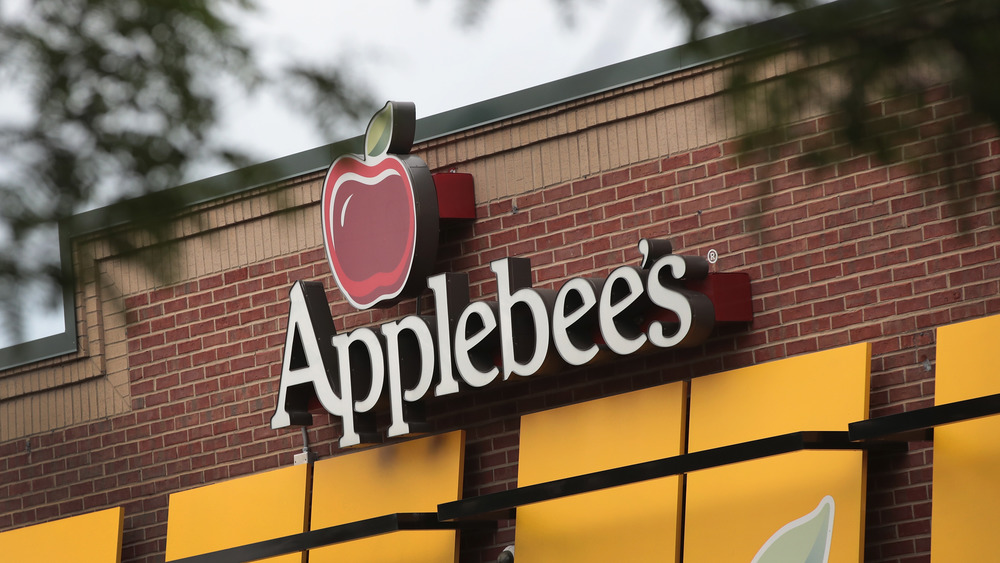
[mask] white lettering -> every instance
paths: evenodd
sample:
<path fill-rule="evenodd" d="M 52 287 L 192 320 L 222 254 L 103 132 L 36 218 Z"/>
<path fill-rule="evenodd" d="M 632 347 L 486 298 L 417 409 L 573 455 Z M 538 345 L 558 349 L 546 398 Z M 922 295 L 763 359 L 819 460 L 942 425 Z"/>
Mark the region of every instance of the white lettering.
<path fill-rule="evenodd" d="M 578 366 L 588 363 L 599 353 L 599 346 L 592 341 L 597 317 L 594 310 L 603 282 L 585 278 L 576 278 L 568 281 L 561 287 L 557 295 L 552 320 L 552 339 L 555 347 L 561 358 L 571 365 Z"/>
<path fill-rule="evenodd" d="M 414 403 L 423 398 L 430 388 L 435 370 L 434 341 L 429 323 L 419 316 L 408 316 L 399 321 L 383 324 L 381 330 L 386 339 L 386 355 L 388 362 L 388 381 L 391 421 L 387 433 L 389 437 L 402 436 L 410 433 L 410 422 L 404 418 L 404 402 Z M 401 344 L 401 336 L 407 332 L 414 338 Z M 403 390 L 403 379 L 414 386 Z"/>
<path fill-rule="evenodd" d="M 629 355 L 649 345 L 665 348 L 697 345 L 706 339 L 714 325 L 714 307 L 707 295 L 684 288 L 684 281 L 705 279 L 709 266 L 703 258 L 672 255 L 669 242 L 642 240 L 639 245 L 643 268 L 621 266 L 604 279 L 573 278 L 556 291 L 532 288 L 530 262 L 522 258 L 500 259 L 489 265 L 497 280 L 497 302 L 469 302 L 468 275 L 447 273 L 430 277 L 427 282 L 434 300 L 435 316 L 410 316 L 380 325 L 380 334 L 369 328 L 359 328 L 345 335 L 336 335 L 322 283 L 297 281 L 290 290 L 290 305 L 277 407 L 271 421 L 272 428 L 312 424 L 308 403 L 314 396 L 325 410 L 343 420 L 342 448 L 381 440 L 374 425 L 374 409 L 381 401 L 383 389 L 387 389 L 391 421 L 386 433 L 390 438 L 427 430 L 421 403 L 436 381 L 435 397 L 460 392 L 459 378 L 472 388 L 482 388 L 496 381 L 502 371 L 504 381 L 512 375 L 527 377 L 545 370 L 559 359 L 578 367 L 610 353 Z M 355 390 L 368 386 L 364 397 L 355 401 Z M 549 354 L 550 340 L 558 355 Z"/>
<path fill-rule="evenodd" d="M 332 373 L 332 349 L 324 345 L 334 331 L 322 285 L 317 283 L 295 282 L 290 291 L 290 306 L 277 408 L 271 420 L 271 427 L 275 429 L 295 424 L 311 424 L 311 416 L 307 410 L 308 397 L 314 393 L 325 410 L 343 419 L 343 435 L 340 441 L 341 448 L 360 444 L 360 437 L 355 431 L 352 404 L 351 383 L 344 370 L 338 374 Z M 338 396 L 331 385 L 331 381 L 337 381 L 341 394 Z M 288 408 L 291 404 L 294 412 L 289 414 Z"/>
<path fill-rule="evenodd" d="M 550 312 L 541 293 L 531 289 L 530 261 L 522 258 L 508 258 L 491 262 L 491 268 L 497 279 L 498 312 L 501 348 L 501 361 L 503 368 L 503 379 L 507 380 L 511 374 L 529 376 L 539 371 L 547 358 L 549 339 L 549 320 Z"/>
<path fill-rule="evenodd" d="M 451 298 L 447 288 L 458 276 L 454 274 L 441 274 L 428 278 L 428 287 L 433 294 L 436 305 L 436 318 L 438 358 L 440 381 L 435 390 L 435 396 L 442 396 L 459 392 L 459 386 L 453 371 L 452 341 L 450 320 L 455 312 L 451 310 Z M 466 291 L 464 303 L 468 303 L 468 278 L 464 275 Z"/>
<path fill-rule="evenodd" d="M 646 335 L 639 330 L 635 319 L 629 317 L 634 315 L 634 308 L 644 293 L 644 282 L 641 272 L 634 267 L 619 267 L 609 275 L 602 289 L 599 306 L 599 321 L 601 333 L 609 349 L 620 355 L 629 355 L 639 350 L 647 341 Z"/>
<path fill-rule="evenodd" d="M 490 359 L 495 348 L 495 332 L 497 327 L 495 306 L 484 302 L 475 302 L 466 307 L 458 321 L 454 341 L 454 357 L 459 374 L 465 382 L 474 387 L 484 387 L 493 381 L 500 372 Z"/>
<path fill-rule="evenodd" d="M 352 386 L 367 381 L 369 386 L 368 394 L 365 398 L 356 402 L 354 408 L 356 412 L 362 413 L 370 411 L 381 396 L 381 391 L 384 385 L 384 371 L 385 364 L 381 342 L 376 333 L 369 328 L 359 328 L 346 335 L 339 335 L 332 338 L 332 343 L 337 351 L 339 360 L 339 367 L 341 374 L 350 374 L 350 379 Z M 362 345 L 367 352 L 368 362 L 368 369 L 363 370 L 359 364 L 357 354 L 352 359 L 351 346 Z"/>
<path fill-rule="evenodd" d="M 690 275 L 697 278 L 704 278 L 707 273 L 707 263 L 703 260 L 699 263 L 689 264 L 688 257 L 669 255 L 658 259 L 649 272 L 647 292 L 653 304 L 677 315 L 677 327 L 670 336 L 664 332 L 664 323 L 660 321 L 652 321 L 648 330 L 649 341 L 657 347 L 684 347 L 699 343 L 705 339 L 714 325 L 714 306 L 705 295 L 684 289 L 673 283 L 663 283 L 661 277 L 665 268 L 670 271 L 671 280 L 679 281 Z"/>

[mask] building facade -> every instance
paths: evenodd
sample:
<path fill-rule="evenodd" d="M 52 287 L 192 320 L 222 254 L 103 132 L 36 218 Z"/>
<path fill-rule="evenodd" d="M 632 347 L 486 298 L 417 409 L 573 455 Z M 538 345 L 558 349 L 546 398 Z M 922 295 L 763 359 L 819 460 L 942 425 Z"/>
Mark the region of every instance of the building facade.
<path fill-rule="evenodd" d="M 620 267 L 641 265 L 640 240 L 670 240 L 674 254 L 702 258 L 710 274 L 741 273 L 749 278 L 753 320 L 719 324 L 694 347 L 652 347 L 628 354 L 609 354 L 578 367 L 562 363 L 548 372 L 498 377 L 482 387 L 462 383 L 460 393 L 425 396 L 423 436 L 461 436 L 457 499 L 473 499 L 610 467 L 548 473 L 523 457 L 546 458 L 547 440 L 576 439 L 557 419 L 575 406 L 647 392 L 689 414 L 675 429 L 679 444 L 647 454 L 653 460 L 796 431 L 847 431 L 849 423 L 929 409 L 965 397 L 952 385 L 944 399 L 942 331 L 1000 314 L 999 138 L 994 126 L 975 118 L 947 82 L 930 87 L 923 98 L 872 100 L 871 113 L 912 125 L 894 160 L 853 152 L 835 131 L 835 116 L 804 114 L 763 147 L 747 148 L 724 86 L 734 60 L 720 56 L 691 62 L 677 49 L 418 121 L 414 151 L 433 173 L 472 175 L 475 218 L 442 220 L 433 273 L 466 273 L 470 303 L 497 301 L 498 281 L 491 264 L 505 258 L 528 258 L 532 288 L 558 290 L 575 278 L 606 280 Z M 323 236 L 321 204 L 326 171 L 343 145 L 336 144 L 260 166 L 252 181 L 236 173 L 185 187 L 192 204 L 176 217 L 168 245 L 140 245 L 141 251 L 170 258 L 162 277 L 110 249 L 103 236 L 112 210 L 93 211 L 67 227 L 73 266 L 81 277 L 73 298 L 75 350 L 0 370 L 0 538 L 30 526 L 122 507 L 121 561 L 162 561 L 170 556 L 171 495 L 266 475 L 292 467 L 305 442 L 320 462 L 380 451 L 375 443 L 342 448 L 343 419 L 312 403 L 312 425 L 272 428 L 288 346 L 292 287 L 298 280 L 321 283 L 337 335 L 436 310 L 428 292 L 385 309 L 357 309 L 346 301 L 331 272 Z M 906 563 L 931 560 L 935 547 L 951 524 L 941 479 L 966 479 L 976 471 L 941 452 L 946 433 L 923 430 L 903 436 L 886 431 L 888 446 L 862 440 L 852 467 L 864 493 L 855 501 L 837 504 L 836 518 L 856 518 L 859 554 L 833 550 L 830 559 Z M 862 360 L 826 356 L 814 370 L 855 371 L 850 411 L 830 428 L 793 427 L 695 448 L 700 381 L 844 350 L 862 354 Z M 454 556 L 461 562 L 495 561 L 503 548 L 533 541 L 518 525 L 533 509 L 518 509 L 459 532 Z M 700 539 L 697 470 L 680 471 L 668 512 L 680 519 L 662 532 L 677 539 L 650 560 L 695 559 Z M 766 402 L 808 374 L 795 371 L 795 378 L 748 388 L 740 400 L 714 406 L 723 427 L 748 427 L 787 408 Z M 658 431 L 629 424 L 642 408 L 630 403 L 605 413 L 589 436 L 608 447 L 618 440 L 652 444 Z M 376 429 L 389 448 L 413 443 L 410 436 L 386 437 L 391 408 L 383 402 L 373 407 Z M 963 511 L 987 522 L 995 516 L 972 498 L 958 502 Z M 819 164 L 807 156 L 822 147 L 838 150 L 839 159 Z M 966 358 L 970 337 L 953 337 L 948 354 Z M 825 406 L 837 391 L 809 382 Z M 739 410 L 761 400 L 771 413 Z M 649 558 L 619 545 L 628 561 Z M 558 524 L 569 519 L 543 514 L 531 517 Z M 988 483 L 972 497 L 992 498 Z M 610 461 L 617 468 L 645 460 Z M 993 324 L 973 325 L 979 335 Z M 342 488 L 355 483 L 332 476 Z"/>

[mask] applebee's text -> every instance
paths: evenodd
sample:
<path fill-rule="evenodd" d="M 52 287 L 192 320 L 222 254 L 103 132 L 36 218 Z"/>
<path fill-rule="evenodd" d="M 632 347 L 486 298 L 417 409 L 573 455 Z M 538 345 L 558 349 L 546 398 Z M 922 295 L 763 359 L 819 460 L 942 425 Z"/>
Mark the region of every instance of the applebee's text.
<path fill-rule="evenodd" d="M 685 288 L 680 281 L 705 279 L 709 263 L 700 257 L 673 255 L 669 241 L 643 239 L 638 245 L 643 258 L 640 267 L 621 266 L 604 279 L 580 277 L 568 280 L 557 290 L 531 288 L 530 260 L 523 258 L 506 258 L 490 263 L 497 282 L 496 301 L 470 302 L 467 274 L 444 273 L 427 278 L 434 303 L 434 315 L 413 315 L 372 328 L 359 328 L 345 334 L 336 334 L 322 283 L 297 281 L 290 290 L 290 306 L 277 408 L 271 420 L 271 428 L 312 424 L 309 402 L 316 398 L 322 407 L 344 422 L 340 447 L 382 441 L 374 422 L 374 411 L 387 392 L 390 421 L 386 434 L 391 438 L 425 430 L 421 402 L 432 390 L 436 397 L 460 392 L 464 388 L 480 388 L 515 376 L 526 377 L 565 365 L 580 366 L 604 357 L 631 355 L 645 348 L 689 347 L 703 342 L 714 326 L 714 305 L 706 295 Z"/>

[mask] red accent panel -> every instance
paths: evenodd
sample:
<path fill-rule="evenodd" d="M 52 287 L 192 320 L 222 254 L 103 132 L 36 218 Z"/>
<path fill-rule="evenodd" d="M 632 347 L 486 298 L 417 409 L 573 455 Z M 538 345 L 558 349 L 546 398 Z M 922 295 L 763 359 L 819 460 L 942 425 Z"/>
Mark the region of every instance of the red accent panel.
<path fill-rule="evenodd" d="M 751 297 L 750 278 L 747 273 L 709 273 L 705 280 L 694 280 L 685 282 L 685 287 L 705 294 L 713 302 L 715 310 L 715 320 L 720 323 L 733 322 L 751 322 L 753 318 L 753 310 Z"/>
<path fill-rule="evenodd" d="M 473 175 L 466 173 L 436 173 L 432 175 L 437 193 L 440 219 L 476 219 L 476 214 Z"/>

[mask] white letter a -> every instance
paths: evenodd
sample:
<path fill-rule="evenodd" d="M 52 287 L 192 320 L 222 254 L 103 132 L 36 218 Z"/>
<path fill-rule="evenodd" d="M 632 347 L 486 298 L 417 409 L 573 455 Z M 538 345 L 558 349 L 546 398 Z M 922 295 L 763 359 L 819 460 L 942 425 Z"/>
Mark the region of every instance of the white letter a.
<path fill-rule="evenodd" d="M 293 425 L 310 425 L 313 417 L 308 411 L 309 400 L 315 396 L 326 411 L 342 418 L 344 431 L 340 443 L 341 448 L 359 444 L 360 437 L 355 430 L 352 406 L 352 391 L 349 377 L 332 371 L 337 364 L 331 338 L 336 333 L 321 283 L 297 281 L 290 290 L 290 304 L 278 401 L 271 422 L 271 428 L 276 429 Z M 333 385 L 339 387 L 339 396 Z"/>

